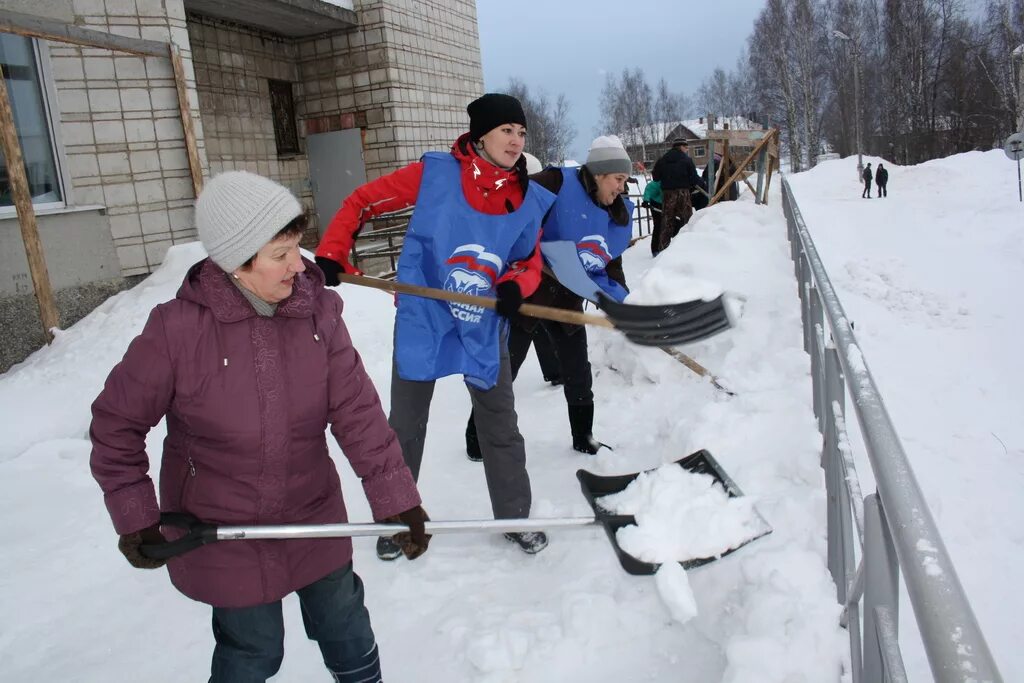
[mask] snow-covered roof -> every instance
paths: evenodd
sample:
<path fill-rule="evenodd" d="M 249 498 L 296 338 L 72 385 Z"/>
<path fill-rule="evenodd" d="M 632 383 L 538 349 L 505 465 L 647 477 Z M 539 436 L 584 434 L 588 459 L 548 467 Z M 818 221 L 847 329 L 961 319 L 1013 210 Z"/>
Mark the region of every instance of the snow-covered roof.
<path fill-rule="evenodd" d="M 638 127 L 625 131 L 620 137 L 625 146 L 635 146 L 642 143 L 663 142 L 680 126 L 684 126 L 698 138 L 706 138 L 708 129 L 706 116 L 682 121 L 660 122 Z M 721 130 L 727 126 L 732 130 L 761 130 L 760 124 L 742 116 L 731 116 L 729 117 L 716 117 L 715 130 Z"/>
<path fill-rule="evenodd" d="M 724 130 L 727 125 L 729 130 L 761 130 L 761 125 L 743 116 L 731 116 L 729 117 L 716 117 L 715 130 Z M 707 123 L 707 117 L 682 121 L 681 124 L 691 131 L 700 138 L 707 137 L 708 128 Z"/>
<path fill-rule="evenodd" d="M 634 128 L 624 132 L 620 137 L 624 145 L 629 146 L 634 146 L 642 143 L 662 142 L 670 132 L 683 122 L 676 121 L 674 122 L 660 122 Z"/>

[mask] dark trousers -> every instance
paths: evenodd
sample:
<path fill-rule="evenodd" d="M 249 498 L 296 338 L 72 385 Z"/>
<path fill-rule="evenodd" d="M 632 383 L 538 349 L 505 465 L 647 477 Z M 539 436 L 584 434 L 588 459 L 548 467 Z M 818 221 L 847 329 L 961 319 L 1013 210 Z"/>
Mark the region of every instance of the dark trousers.
<path fill-rule="evenodd" d="M 350 564 L 297 591 L 307 636 L 318 643 L 327 669 L 338 683 L 381 682 L 381 672 L 377 647 L 364 600 L 363 584 Z M 213 608 L 213 630 L 216 641 L 211 668 L 210 683 L 262 683 L 278 672 L 284 656 L 284 627 L 281 601 L 244 608 Z"/>
<path fill-rule="evenodd" d="M 870 198 L 871 194 L 871 180 L 864 180 L 864 190 L 862 194 L 862 198 Z"/>
<path fill-rule="evenodd" d="M 887 183 L 877 183 L 877 197 L 883 197 L 883 196 L 887 197 L 887 188 L 886 190 Z"/>
<path fill-rule="evenodd" d="M 508 347 L 501 343 L 501 365 L 496 385 L 487 391 L 467 385 L 476 419 L 476 426 L 493 513 L 496 519 L 525 518 L 529 516 L 531 504 L 531 488 L 526 466 L 525 442 L 519 430 L 512 385 L 513 378 Z M 403 380 L 399 375 L 396 365 L 393 361 L 391 389 L 391 408 L 389 423 L 399 440 L 406 463 L 417 480 L 422 461 L 430 408 L 435 382 Z"/>
<path fill-rule="evenodd" d="M 649 209 L 650 209 L 652 226 L 651 243 L 651 248 L 652 256 L 656 256 L 659 252 L 659 245 L 662 239 L 663 223 L 663 212 L 660 204 L 651 203 Z"/>
<path fill-rule="evenodd" d="M 666 248 L 671 240 L 689 220 L 693 212 L 690 187 L 677 189 L 663 190 L 662 227 L 656 243 L 658 253 Z"/>
<path fill-rule="evenodd" d="M 567 404 L 571 406 L 586 405 L 593 406 L 592 371 L 589 361 L 586 329 L 581 326 L 569 326 L 551 321 L 540 321 L 531 332 L 516 324 L 510 325 L 509 352 L 513 380 L 516 376 L 528 353 L 531 344 L 543 335 L 547 335 L 553 345 L 559 361 L 563 385 L 563 390 Z"/>
<path fill-rule="evenodd" d="M 545 381 L 561 380 L 560 362 L 554 344 L 546 330 L 542 329 L 534 335 L 533 342 L 534 347 L 542 373 L 542 375 Z"/>

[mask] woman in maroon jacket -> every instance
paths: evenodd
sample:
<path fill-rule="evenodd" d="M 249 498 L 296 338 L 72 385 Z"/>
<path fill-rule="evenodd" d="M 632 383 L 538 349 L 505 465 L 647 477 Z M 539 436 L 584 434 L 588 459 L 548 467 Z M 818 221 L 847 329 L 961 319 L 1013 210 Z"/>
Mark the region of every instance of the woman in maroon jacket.
<path fill-rule="evenodd" d="M 155 568 L 164 564 L 141 555 L 139 546 L 164 541 L 158 523 L 161 511 L 182 511 L 212 523 L 232 525 L 345 523 L 347 519 L 338 473 L 328 453 L 325 432 L 328 425 L 361 480 L 375 520 L 404 521 L 412 532 L 396 537 L 409 557 L 419 556 L 428 546 L 420 495 L 341 316 L 342 302 L 336 292 L 324 288 L 322 272 L 299 254 L 298 245 L 305 221 L 300 203 L 280 184 L 247 172 L 229 172 L 212 179 L 196 203 L 196 224 L 209 257 L 191 267 L 174 300 L 158 305 L 93 404 L 91 466 L 120 539 L 119 547 L 134 567 Z M 308 636 L 319 643 L 326 665 L 338 680 L 379 680 L 380 666 L 359 577 L 352 570 L 352 542 L 348 538 L 245 541 L 207 545 L 168 562 L 171 582 L 188 597 L 212 605 L 215 640 L 211 681 L 264 680 L 277 672 L 283 657 L 282 597 L 297 591 Z M 145 448 L 146 433 L 165 416 L 168 424 L 161 461 L 158 505 Z"/>

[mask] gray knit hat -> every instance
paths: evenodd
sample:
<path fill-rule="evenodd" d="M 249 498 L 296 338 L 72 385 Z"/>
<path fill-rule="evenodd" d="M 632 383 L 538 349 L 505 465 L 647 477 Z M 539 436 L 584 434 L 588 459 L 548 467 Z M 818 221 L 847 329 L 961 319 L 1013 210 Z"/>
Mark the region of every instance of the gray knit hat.
<path fill-rule="evenodd" d="M 284 227 L 303 212 L 302 206 L 290 191 L 273 180 L 246 171 L 232 171 L 219 174 L 207 183 L 196 202 L 195 219 L 200 239 L 212 261 L 227 273 L 231 273 L 252 257 Z"/>
<path fill-rule="evenodd" d="M 588 170 L 594 175 L 610 174 L 617 173 L 630 174 L 632 170 L 632 164 L 628 155 L 619 138 L 613 135 L 597 137 L 592 143 L 585 164 Z"/>

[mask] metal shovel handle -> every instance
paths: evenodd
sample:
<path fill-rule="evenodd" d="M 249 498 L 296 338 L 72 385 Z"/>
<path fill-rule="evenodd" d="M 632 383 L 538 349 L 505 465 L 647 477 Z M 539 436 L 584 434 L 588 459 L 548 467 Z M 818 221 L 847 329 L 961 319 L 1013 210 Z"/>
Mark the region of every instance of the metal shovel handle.
<path fill-rule="evenodd" d="M 182 528 L 188 532 L 181 538 L 161 544 L 143 544 L 139 550 L 143 555 L 155 559 L 169 559 L 214 542 L 234 540 L 302 539 L 378 536 L 391 536 L 410 529 L 407 525 L 391 523 L 348 523 L 303 525 L 297 524 L 253 526 L 218 526 L 204 522 L 186 513 L 163 513 L 161 517 L 161 525 Z M 499 533 L 549 530 L 555 528 L 573 528 L 600 525 L 595 517 L 578 518 L 427 521 L 424 528 L 429 535 L 442 534 L 488 532 Z"/>

